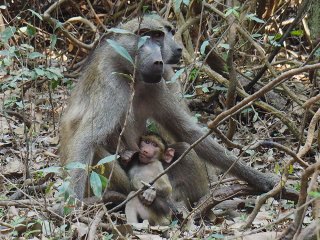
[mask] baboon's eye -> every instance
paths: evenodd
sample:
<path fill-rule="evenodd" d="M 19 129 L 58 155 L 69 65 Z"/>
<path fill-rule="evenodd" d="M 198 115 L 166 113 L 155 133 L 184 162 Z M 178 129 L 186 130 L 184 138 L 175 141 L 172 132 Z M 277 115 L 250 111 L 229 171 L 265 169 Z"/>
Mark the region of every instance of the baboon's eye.
<path fill-rule="evenodd" d="M 154 147 L 158 147 L 158 144 L 154 142 L 151 142 L 151 143 Z"/>
<path fill-rule="evenodd" d="M 175 35 L 176 32 L 177 31 L 170 26 L 167 26 L 165 27 L 167 31 L 167 32 L 173 35 Z"/>
<path fill-rule="evenodd" d="M 158 38 L 162 38 L 164 34 L 162 33 L 164 32 L 158 31 L 154 31 L 152 32 L 151 32 L 150 36 L 153 38 L 157 39 Z"/>

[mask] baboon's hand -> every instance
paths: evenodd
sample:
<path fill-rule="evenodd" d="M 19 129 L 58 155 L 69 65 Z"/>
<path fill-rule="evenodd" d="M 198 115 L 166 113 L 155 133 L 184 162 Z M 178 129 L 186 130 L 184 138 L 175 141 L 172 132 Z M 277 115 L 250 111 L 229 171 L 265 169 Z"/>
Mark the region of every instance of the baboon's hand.
<path fill-rule="evenodd" d="M 151 205 L 156 197 L 156 190 L 153 188 L 149 188 L 145 190 L 142 195 L 140 199 L 143 204 L 146 205 Z"/>
<path fill-rule="evenodd" d="M 123 151 L 118 155 L 120 155 L 120 159 L 121 163 L 123 166 L 127 166 L 130 161 L 131 161 L 133 156 L 136 152 L 136 151 L 125 150 Z"/>

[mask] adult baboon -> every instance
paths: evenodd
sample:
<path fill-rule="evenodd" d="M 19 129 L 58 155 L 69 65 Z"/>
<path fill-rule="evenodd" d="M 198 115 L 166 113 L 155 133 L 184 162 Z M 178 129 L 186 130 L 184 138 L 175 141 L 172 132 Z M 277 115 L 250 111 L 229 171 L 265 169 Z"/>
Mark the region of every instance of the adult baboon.
<path fill-rule="evenodd" d="M 82 75 L 70 98 L 69 104 L 62 119 L 61 138 L 61 147 L 60 151 L 62 163 L 71 162 L 79 162 L 90 165 L 94 164 L 99 157 L 115 153 L 118 138 L 123 125 L 126 113 L 129 106 L 129 98 L 131 94 L 130 85 L 131 81 L 122 74 L 133 74 L 133 65 L 120 55 L 105 41 L 101 41 L 100 45 L 94 50 L 85 67 Z M 168 130 L 178 141 L 192 143 L 204 134 L 202 129 L 194 123 L 188 113 L 181 107 L 173 94 L 169 91 L 163 78 L 163 63 L 172 63 L 175 57 L 182 50 L 177 46 L 169 49 L 167 36 L 168 28 L 160 18 L 144 17 L 140 23 L 137 18 L 121 26 L 121 28 L 129 30 L 137 34 L 111 34 L 107 36 L 126 48 L 133 59 L 137 54 L 137 64 L 134 87 L 135 91 L 135 96 L 133 100 L 132 110 L 129 115 L 121 143 L 124 148 L 138 151 L 139 137 L 145 132 L 146 120 L 151 118 Z M 274 186 L 275 180 L 269 177 L 239 161 L 235 162 L 236 158 L 224 148 L 214 141 L 212 137 L 208 137 L 196 146 L 195 150 L 201 158 L 223 169 L 227 169 L 234 163 L 231 173 L 241 178 L 262 191 L 267 191 Z M 115 168 L 112 176 L 110 188 L 125 193 L 129 192 L 129 181 L 125 173 L 118 163 L 115 163 Z M 78 198 L 83 199 L 87 177 L 87 171 L 79 169 L 71 172 L 71 186 Z M 150 37 L 142 47 L 137 51 L 137 44 L 139 40 L 139 34 L 146 34 Z M 188 171 L 183 176 L 188 179 Z"/>

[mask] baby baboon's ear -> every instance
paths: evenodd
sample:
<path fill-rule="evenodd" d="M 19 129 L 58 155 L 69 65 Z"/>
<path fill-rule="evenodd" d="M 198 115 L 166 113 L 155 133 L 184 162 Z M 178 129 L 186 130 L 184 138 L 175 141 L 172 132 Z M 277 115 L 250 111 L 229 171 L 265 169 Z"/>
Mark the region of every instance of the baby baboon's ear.
<path fill-rule="evenodd" d="M 171 163 L 172 160 L 174 156 L 175 150 L 176 149 L 171 148 L 167 148 L 164 154 L 163 159 L 166 163 Z"/>

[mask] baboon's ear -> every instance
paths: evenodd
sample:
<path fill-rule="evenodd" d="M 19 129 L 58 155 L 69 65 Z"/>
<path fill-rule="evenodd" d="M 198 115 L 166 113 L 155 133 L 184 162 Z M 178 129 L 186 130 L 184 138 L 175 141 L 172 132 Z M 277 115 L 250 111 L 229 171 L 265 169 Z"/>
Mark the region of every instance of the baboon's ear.
<path fill-rule="evenodd" d="M 175 150 L 176 149 L 171 148 L 167 148 L 165 151 L 163 159 L 166 163 L 171 163 L 172 160 L 174 156 Z"/>

